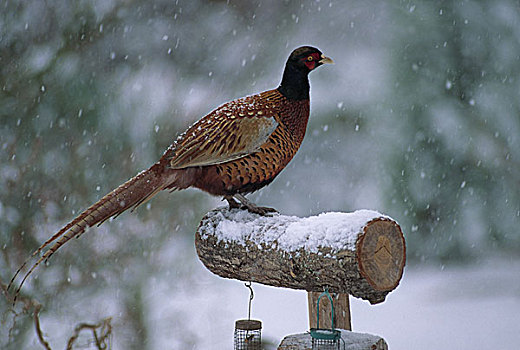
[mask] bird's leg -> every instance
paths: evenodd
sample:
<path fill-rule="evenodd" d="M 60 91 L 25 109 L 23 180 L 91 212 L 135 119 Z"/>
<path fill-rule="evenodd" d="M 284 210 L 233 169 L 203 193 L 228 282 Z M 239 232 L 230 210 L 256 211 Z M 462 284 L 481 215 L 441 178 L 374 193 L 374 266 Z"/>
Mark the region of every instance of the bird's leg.
<path fill-rule="evenodd" d="M 236 209 L 240 208 L 240 203 L 235 200 L 233 196 L 231 196 L 226 195 L 223 199 L 227 200 L 229 204 L 229 209 Z"/>
<path fill-rule="evenodd" d="M 268 207 L 264 207 L 258 206 L 252 202 L 247 199 L 246 197 L 239 193 L 238 193 L 233 196 L 234 198 L 239 200 L 243 207 L 249 211 L 250 212 L 258 214 L 264 216 L 269 213 L 277 212 L 277 210 L 273 208 Z"/>

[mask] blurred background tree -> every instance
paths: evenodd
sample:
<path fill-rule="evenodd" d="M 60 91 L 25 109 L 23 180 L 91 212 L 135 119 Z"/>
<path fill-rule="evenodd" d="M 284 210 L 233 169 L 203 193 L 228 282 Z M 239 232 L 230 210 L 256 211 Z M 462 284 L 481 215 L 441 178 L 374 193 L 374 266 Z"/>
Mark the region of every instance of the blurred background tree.
<path fill-rule="evenodd" d="M 349 211 L 361 208 L 377 209 L 399 220 L 407 237 L 410 263 L 425 261 L 431 263 L 462 262 L 499 254 L 516 254 L 520 251 L 520 238 L 516 228 L 519 218 L 520 131 L 518 70 L 520 55 L 520 8 L 517 1 L 348 1 L 208 1 L 196 0 L 4 1 L 0 7 L 0 149 L 0 278 L 5 284 L 29 253 L 64 223 L 110 190 L 156 161 L 174 138 L 192 122 L 227 100 L 277 87 L 289 51 L 302 44 L 316 45 L 337 63 L 311 75 L 312 114 L 305 142 L 295 159 L 273 184 L 252 197 L 260 203 L 274 206 L 284 214 L 309 215 L 331 210 Z M 25 286 L 23 295 L 41 301 L 52 338 L 64 343 L 71 330 L 58 326 L 70 321 L 71 325 L 88 317 L 117 316 L 115 347 L 123 349 L 157 349 L 151 334 L 155 324 L 146 298 L 150 296 L 150 285 L 164 280 L 173 296 L 199 284 L 194 274 L 193 233 L 202 215 L 221 202 L 194 189 L 169 195 L 161 194 L 148 205 L 90 232 L 64 249 Z M 12 320 L 4 313 L 0 345 L 10 349 L 28 348 L 35 343 L 30 317 L 20 317 L 10 336 L 7 332 Z M 187 349 L 202 341 L 178 315 L 169 315 L 171 333 L 181 335 L 168 341 Z M 9 305 L 0 301 L 3 312 Z"/>
<path fill-rule="evenodd" d="M 515 227 L 519 223 L 520 193 L 515 190 L 520 182 L 520 123 L 518 97 L 518 62 L 520 50 L 518 35 L 520 15 L 518 3 L 474 1 L 425 3 L 396 11 L 396 19 L 407 24 L 398 28 L 392 58 L 395 77 L 394 99 L 389 104 L 395 118 L 399 120 L 398 133 L 400 140 L 393 143 L 386 168 L 391 172 L 391 191 L 386 192 L 387 198 L 391 198 L 398 208 L 395 215 L 404 214 L 401 219 L 408 229 L 412 258 L 450 260 L 463 260 L 501 252 L 520 252 L 520 238 Z"/>

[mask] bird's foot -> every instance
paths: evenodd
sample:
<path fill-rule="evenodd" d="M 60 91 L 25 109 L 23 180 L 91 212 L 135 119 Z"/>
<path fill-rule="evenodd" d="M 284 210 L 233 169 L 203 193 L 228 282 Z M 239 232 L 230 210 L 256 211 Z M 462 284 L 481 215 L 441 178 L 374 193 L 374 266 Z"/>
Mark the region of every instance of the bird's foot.
<path fill-rule="evenodd" d="M 268 207 L 257 206 L 257 205 L 250 201 L 244 196 L 241 194 L 235 194 L 232 198 L 234 203 L 239 204 L 233 199 L 235 198 L 239 200 L 241 204 L 242 204 L 241 209 L 245 209 L 252 213 L 258 214 L 264 216 L 274 213 L 279 213 L 276 209 Z M 231 201 L 227 200 L 230 204 L 230 208 L 232 208 L 231 203 Z"/>
<path fill-rule="evenodd" d="M 247 209 L 249 212 L 261 215 L 262 216 L 266 216 L 274 214 L 279 212 L 275 209 L 270 207 L 256 206 L 257 205 L 249 206 L 245 206 L 245 205 L 241 208 Z"/>

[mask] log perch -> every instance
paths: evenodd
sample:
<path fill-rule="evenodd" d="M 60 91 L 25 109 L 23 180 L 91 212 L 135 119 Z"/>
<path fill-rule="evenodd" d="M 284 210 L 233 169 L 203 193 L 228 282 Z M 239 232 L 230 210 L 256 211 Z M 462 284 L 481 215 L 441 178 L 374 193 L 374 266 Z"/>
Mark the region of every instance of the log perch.
<path fill-rule="evenodd" d="M 281 215 L 263 216 L 236 209 L 218 208 L 206 214 L 199 225 L 195 239 L 196 248 L 199 258 L 210 271 L 222 277 L 255 282 L 273 286 L 305 290 L 311 292 L 321 292 L 327 287 L 331 293 L 347 293 L 375 304 L 384 301 L 387 294 L 396 288 L 402 276 L 405 263 L 405 241 L 399 225 L 392 219 L 375 211 L 361 210 L 351 213 L 326 213 L 311 217 L 303 218 Z"/>

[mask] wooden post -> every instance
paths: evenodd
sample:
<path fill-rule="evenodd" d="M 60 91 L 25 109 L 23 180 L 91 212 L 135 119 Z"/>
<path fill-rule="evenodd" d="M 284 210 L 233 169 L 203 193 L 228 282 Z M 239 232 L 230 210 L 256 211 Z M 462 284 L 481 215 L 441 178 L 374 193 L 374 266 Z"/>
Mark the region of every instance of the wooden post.
<path fill-rule="evenodd" d="M 334 309 L 334 327 L 339 329 L 352 330 L 349 299 L 349 295 L 346 293 L 338 293 L 333 295 Z M 318 328 L 317 321 L 317 300 L 321 293 L 322 292 L 308 292 L 309 328 Z M 331 310 L 329 300 L 323 297 L 320 301 L 320 323 L 319 328 L 326 328 L 330 329 L 332 327 L 331 322 Z"/>

